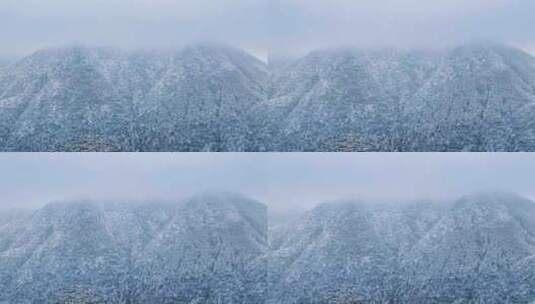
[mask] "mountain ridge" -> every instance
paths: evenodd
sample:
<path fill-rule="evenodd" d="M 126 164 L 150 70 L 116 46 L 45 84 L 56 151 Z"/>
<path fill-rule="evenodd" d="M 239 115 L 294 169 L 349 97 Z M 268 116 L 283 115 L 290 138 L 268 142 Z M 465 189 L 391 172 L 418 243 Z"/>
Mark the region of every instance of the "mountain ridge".
<path fill-rule="evenodd" d="M 0 300 L 11 303 L 76 301 L 82 303 L 121 302 L 138 303 L 155 302 L 164 303 L 180 301 L 187 303 L 227 301 L 234 303 L 310 303 L 329 304 L 362 302 L 372 303 L 531 303 L 535 298 L 535 275 L 535 202 L 514 193 L 488 191 L 466 195 L 448 202 L 428 200 L 386 200 L 381 203 L 350 199 L 321 204 L 285 222 L 269 223 L 266 205 L 238 194 L 222 192 L 203 193 L 184 200 L 148 200 L 144 202 L 83 200 L 50 203 L 32 213 L 22 213 L 0 227 Z"/>
<path fill-rule="evenodd" d="M 203 195 L 177 203 L 155 201 L 143 203 L 110 205 L 106 203 L 79 201 L 52 203 L 34 212 L 30 217 L 12 225 L 0 226 L 0 286 L 0 300 L 11 303 L 76 301 L 80 303 L 143 303 L 152 302 L 165 303 L 178 301 L 215 303 L 219 301 L 232 302 L 263 303 L 265 289 L 264 278 L 267 266 L 264 254 L 268 236 L 263 229 L 264 218 L 261 204 L 238 196 L 216 197 Z M 238 207 L 244 204 L 249 208 Z"/>
<path fill-rule="evenodd" d="M 270 303 L 352 303 L 358 301 L 373 303 L 393 302 L 400 303 L 529 303 L 535 299 L 532 289 L 535 283 L 531 272 L 535 253 L 535 202 L 516 195 L 502 192 L 484 192 L 465 196 L 451 203 L 437 207 L 432 202 L 398 205 L 370 206 L 362 203 L 324 204 L 304 214 L 301 218 L 276 229 L 271 236 L 272 259 L 270 266 Z"/>
<path fill-rule="evenodd" d="M 440 51 L 382 49 L 336 48 L 315 51 L 274 68 L 239 49 L 214 44 L 198 44 L 176 50 L 127 52 L 110 48 L 93 48 L 80 46 L 42 50 L 9 65 L 0 74 L 0 150 L 7 151 L 531 151 L 535 149 L 535 58 L 520 50 L 496 44 L 472 44 Z"/>

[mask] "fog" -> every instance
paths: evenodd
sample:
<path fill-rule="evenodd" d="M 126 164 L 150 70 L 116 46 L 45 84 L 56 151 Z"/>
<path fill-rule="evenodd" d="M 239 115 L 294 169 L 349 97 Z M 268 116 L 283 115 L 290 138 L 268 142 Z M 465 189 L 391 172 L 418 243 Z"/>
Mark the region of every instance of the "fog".
<path fill-rule="evenodd" d="M 511 44 L 529 51 L 535 51 L 535 39 L 533 34 L 535 2 L 531 0 L 365 0 L 360 1 L 348 0 L 76 0 L 2 0 L 0 4 L 0 37 L 2 43 L 0 57 L 12 57 L 21 56 L 41 48 L 71 44 L 101 45 L 125 48 L 161 48 L 174 47 L 198 41 L 218 41 L 243 48 L 262 58 L 271 52 L 304 52 L 315 48 L 344 44 L 363 46 L 438 47 L 475 40 L 490 40 Z"/>
<path fill-rule="evenodd" d="M 489 190 L 510 191 L 529 197 L 535 197 L 535 154 L 463 153 L 348 153 L 227 153 L 142 153 L 122 154 L 104 153 L 70 154 L 4 153 L 0 155 L 0 209 L 25 208 L 35 208 L 52 201 L 75 199 L 145 199 L 149 198 L 180 199 L 202 192 L 211 191 L 226 191 L 237 192 L 265 203 L 274 210 L 299 210 L 308 209 L 322 202 L 348 198 L 407 200 L 423 198 L 440 199 L 454 199 L 469 193 Z"/>

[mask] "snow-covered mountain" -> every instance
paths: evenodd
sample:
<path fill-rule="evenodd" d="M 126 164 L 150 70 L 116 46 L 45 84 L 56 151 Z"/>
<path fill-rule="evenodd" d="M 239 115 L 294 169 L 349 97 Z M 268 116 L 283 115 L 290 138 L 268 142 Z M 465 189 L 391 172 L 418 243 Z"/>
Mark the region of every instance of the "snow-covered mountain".
<path fill-rule="evenodd" d="M 469 45 L 441 52 L 403 51 L 391 50 L 369 51 L 348 48 L 314 52 L 279 72 L 273 78 L 273 88 L 269 100 L 258 111 L 268 113 L 264 134 L 273 134 L 274 140 L 268 150 L 329 151 L 457 151 L 533 150 L 535 130 L 532 121 L 535 98 L 535 59 L 523 52 L 502 46 L 488 45 Z"/>
<path fill-rule="evenodd" d="M 519 50 L 499 45 L 485 44 L 469 45 L 442 51 L 365 50 L 352 48 L 344 48 L 315 51 L 301 58 L 268 65 L 241 51 L 224 46 L 206 44 L 187 47 L 175 51 L 127 53 L 111 49 L 77 47 L 43 50 L 6 67 L 0 73 L 0 150 L 21 151 L 283 151 L 535 151 L 535 58 Z"/>
<path fill-rule="evenodd" d="M 270 244 L 272 250 L 269 270 L 270 292 L 269 303 L 354 303 L 384 303 L 401 298 L 396 294 L 401 264 L 401 255 L 409 250 L 440 218 L 443 212 L 442 208 L 425 203 L 421 203 L 409 206 L 369 204 L 351 201 L 324 204 L 307 213 L 299 220 L 273 230 L 271 234 Z"/>
<path fill-rule="evenodd" d="M 466 196 L 451 205 L 427 203 L 381 205 L 350 202 L 323 205 L 307 213 L 299 220 L 273 230 L 270 242 L 272 250 L 269 271 L 270 292 L 268 303 L 528 303 L 535 301 L 535 278 L 533 274 L 535 254 L 535 202 L 513 195 L 494 193 Z"/>
<path fill-rule="evenodd" d="M 181 203 L 152 202 L 135 204 L 86 202 L 52 203 L 28 216 L 0 227 L 0 302 L 17 303 L 264 303 L 267 284 L 267 223 L 265 207 L 259 203 L 236 195 L 219 194 L 198 196 Z"/>
<path fill-rule="evenodd" d="M 246 111 L 264 99 L 265 67 L 261 62 L 243 52 L 226 47 L 210 45 L 198 45 L 174 51 L 162 52 L 128 53 L 110 49 L 94 49 L 83 47 L 73 47 L 40 51 L 10 66 L 0 74 L 0 147 L 4 150 L 47 151 L 75 151 L 80 150 L 115 151 L 119 150 L 130 151 L 145 150 L 168 151 L 243 150 L 250 139 Z"/>
<path fill-rule="evenodd" d="M 168 202 L 124 203 L 78 201 L 69 203 L 52 203 L 32 213 L 24 212 L 2 217 L 10 219 L 0 224 L 0 302 L 21 303 L 257 303 L 284 304 L 307 303 L 331 304 L 368 303 L 532 303 L 535 299 L 535 203 L 527 199 L 508 193 L 486 193 L 466 196 L 452 203 L 423 201 L 386 203 L 350 201 L 323 204 L 297 218 L 278 222 L 268 230 L 266 206 L 235 194 L 201 194 L 180 203 Z"/>

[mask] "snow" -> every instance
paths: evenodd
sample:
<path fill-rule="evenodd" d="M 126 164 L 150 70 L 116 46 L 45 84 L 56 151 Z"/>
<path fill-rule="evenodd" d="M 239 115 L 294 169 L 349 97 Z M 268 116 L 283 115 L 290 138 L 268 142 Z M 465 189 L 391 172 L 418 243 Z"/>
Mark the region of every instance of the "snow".
<path fill-rule="evenodd" d="M 264 207 L 256 202 L 237 196 L 209 196 L 203 195 L 184 202 L 111 203 L 107 202 L 74 202 L 49 204 L 18 224 L 0 230 L 0 301 L 4 300 L 10 303 L 52 303 L 77 300 L 81 303 L 152 303 L 183 302 L 263 303 L 265 289 L 267 234 L 258 228 L 264 226 Z M 3 244 L 7 240 L 7 249 Z"/>
<path fill-rule="evenodd" d="M 468 45 L 444 51 L 368 50 L 345 48 L 316 51 L 273 68 L 242 51 L 224 46 L 205 44 L 164 52 L 123 52 L 115 49 L 77 47 L 43 50 L 6 67 L 0 73 L 0 150 L 11 151 L 455 151 L 535 151 L 535 131 L 533 107 L 535 100 L 535 58 L 516 49 L 498 45 Z"/>
<path fill-rule="evenodd" d="M 269 303 L 351 303 L 358 300 L 368 303 L 527 303 L 533 299 L 535 283 L 533 263 L 535 256 L 535 226 L 527 223 L 535 218 L 535 203 L 511 194 L 488 193 L 468 196 L 447 205 L 426 202 L 382 205 L 360 203 L 326 204 L 308 212 L 299 220 L 273 230 L 270 240 L 272 249 L 269 267 L 270 287 Z"/>
<path fill-rule="evenodd" d="M 228 193 L 207 193 L 179 202 L 154 200 L 145 202 L 83 201 L 50 204 L 31 213 L 0 213 L 0 219 L 7 219 L 0 229 L 0 302 L 16 303 L 59 302 L 94 303 L 264 303 L 279 304 L 310 303 L 351 303 L 356 300 L 372 303 L 529 303 L 535 296 L 535 203 L 511 193 L 485 193 L 469 195 L 450 203 L 428 201 L 373 203 L 352 200 L 324 204 L 268 229 L 267 208 L 260 203 L 242 196 Z"/>

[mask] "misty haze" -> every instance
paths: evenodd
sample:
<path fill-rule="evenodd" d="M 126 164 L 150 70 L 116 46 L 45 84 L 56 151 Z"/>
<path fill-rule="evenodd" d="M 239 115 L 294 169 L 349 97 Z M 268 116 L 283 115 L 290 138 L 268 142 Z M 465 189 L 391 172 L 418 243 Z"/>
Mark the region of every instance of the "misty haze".
<path fill-rule="evenodd" d="M 535 0 L 0 0 L 0 304 L 503 304 L 535 304 L 535 152 L 535 137 Z"/>
<path fill-rule="evenodd" d="M 44 2 L 28 0 L 7 0 L 0 5 L 0 21 L 2 46 L 0 58 L 0 151 L 350 151 L 535 151 L 535 67 L 532 12 L 535 7 L 529 0 L 480 0 L 458 1 L 387 0 L 375 1 L 323 0 L 150 1 L 146 0 L 80 1 L 51 0 Z"/>
<path fill-rule="evenodd" d="M 0 156 L 2 197 L 0 212 L 0 302 L 13 303 L 346 303 L 530 303 L 535 299 L 535 203 L 533 199 L 535 158 L 529 154 L 166 154 L 8 154 Z"/>

